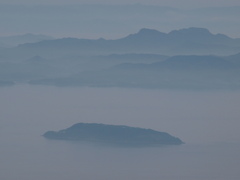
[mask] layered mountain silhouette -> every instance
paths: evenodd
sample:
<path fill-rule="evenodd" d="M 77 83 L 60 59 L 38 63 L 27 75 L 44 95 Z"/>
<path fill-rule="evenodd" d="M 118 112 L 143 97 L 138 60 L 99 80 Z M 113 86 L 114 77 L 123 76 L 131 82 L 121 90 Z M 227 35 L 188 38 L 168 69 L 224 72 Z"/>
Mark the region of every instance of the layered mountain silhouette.
<path fill-rule="evenodd" d="M 174 56 L 165 60 L 148 64 L 144 63 L 123 63 L 106 69 L 95 71 L 86 71 L 67 77 L 63 78 L 45 79 L 30 81 L 31 84 L 35 84 L 63 86 L 82 86 L 105 87 L 137 87 L 146 88 L 181 89 L 194 89 L 198 90 L 205 89 L 240 89 L 240 65 L 227 60 L 229 57 L 201 56 L 192 55 L 190 56 Z"/>
<path fill-rule="evenodd" d="M 16 46 L 20 44 L 30 43 L 34 43 L 46 40 L 51 40 L 55 38 L 49 36 L 43 35 L 38 34 L 40 35 L 38 35 L 29 33 L 27 34 L 19 35 L 3 37 L 0 37 L 0 47 L 12 47 Z"/>
<path fill-rule="evenodd" d="M 170 33 L 163 33 L 156 30 L 150 29 L 145 28 L 134 34 L 129 35 L 123 38 L 114 40 L 99 39 L 95 40 L 84 39 L 68 38 L 53 40 L 42 41 L 37 43 L 30 43 L 18 46 L 19 48 L 24 49 L 30 48 L 37 49 L 41 52 L 48 49 L 63 51 L 77 51 L 84 54 L 109 53 L 155 53 L 168 55 L 185 54 L 193 54 L 197 55 L 204 54 L 221 54 L 221 55 L 238 53 L 240 50 L 240 39 L 233 39 L 225 35 L 221 34 L 214 34 L 210 33 L 207 29 L 201 28 L 191 28 L 171 31 Z"/>
<path fill-rule="evenodd" d="M 163 33 L 156 30 L 145 28 L 134 34 L 131 34 L 123 38 L 112 40 L 100 39 L 92 40 L 88 39 L 66 38 L 61 39 L 45 40 L 35 43 L 25 43 L 13 48 L 0 48 L 0 81 L 5 82 L 27 83 L 34 84 L 62 86 L 82 86 L 105 87 L 127 87 L 181 89 L 240 89 L 240 39 L 234 39 L 222 34 L 213 34 L 206 29 L 202 28 L 189 28 L 172 31 L 168 33 Z"/>

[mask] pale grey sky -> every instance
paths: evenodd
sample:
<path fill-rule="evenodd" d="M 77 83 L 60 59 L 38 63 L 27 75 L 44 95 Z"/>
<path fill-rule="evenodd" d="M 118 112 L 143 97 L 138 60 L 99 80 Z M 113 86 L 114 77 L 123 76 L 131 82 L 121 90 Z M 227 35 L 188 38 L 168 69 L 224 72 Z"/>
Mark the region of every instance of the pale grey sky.
<path fill-rule="evenodd" d="M 209 7 L 230 6 L 240 6 L 240 1 L 238 0 L 120 0 L 122 1 L 116 0 L 40 0 L 42 1 L 34 0 L 1 0 L 0 3 L 9 4 L 29 4 L 33 5 L 42 4 L 59 4 L 57 5 L 64 4 L 130 4 L 139 3 L 148 5 L 158 5 L 162 6 L 179 7 Z"/>
<path fill-rule="evenodd" d="M 156 29 L 162 32 L 169 32 L 172 30 L 193 27 L 200 27 L 209 29 L 213 33 L 220 33 L 225 34 L 231 37 L 240 37 L 240 0 L 162 0 L 117 0 L 103 0 L 99 1 L 95 0 L 43 0 L 39 1 L 35 0 L 0 0 L 0 21 L 1 23 L 0 36 L 5 36 L 29 33 L 50 35 L 56 37 L 68 37 L 91 38 L 93 39 L 103 37 L 103 38 L 112 39 L 123 37 L 131 33 L 135 33 L 142 28 L 147 28 Z M 84 6 L 94 4 L 103 6 Z M 120 4 L 125 6 L 110 6 Z M 155 5 L 153 6 L 145 6 L 147 5 Z M 172 7 L 173 9 L 165 7 Z"/>

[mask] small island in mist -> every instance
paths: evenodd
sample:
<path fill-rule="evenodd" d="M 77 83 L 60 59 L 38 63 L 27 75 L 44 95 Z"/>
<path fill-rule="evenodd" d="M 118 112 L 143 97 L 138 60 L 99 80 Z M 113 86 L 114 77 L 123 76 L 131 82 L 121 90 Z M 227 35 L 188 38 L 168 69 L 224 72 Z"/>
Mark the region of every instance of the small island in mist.
<path fill-rule="evenodd" d="M 86 142 L 105 144 L 118 146 L 137 147 L 148 147 L 148 146 L 152 147 L 166 145 L 179 145 L 184 143 L 178 138 L 174 137 L 167 133 L 157 131 L 150 129 L 139 128 L 120 125 L 112 125 L 92 123 L 77 123 L 70 127 L 59 131 L 50 131 L 46 132 L 43 136 L 48 139 L 77 141 Z"/>

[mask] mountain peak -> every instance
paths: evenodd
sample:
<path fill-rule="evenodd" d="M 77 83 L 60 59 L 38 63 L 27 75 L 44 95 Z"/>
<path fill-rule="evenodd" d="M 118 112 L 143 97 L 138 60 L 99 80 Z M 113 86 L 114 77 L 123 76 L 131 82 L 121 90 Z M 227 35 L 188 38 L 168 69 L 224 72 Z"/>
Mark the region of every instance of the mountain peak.
<path fill-rule="evenodd" d="M 151 40 L 155 39 L 156 41 L 156 39 L 164 37 L 166 34 L 161 32 L 157 30 L 145 28 L 141 28 L 143 29 L 140 29 L 137 33 L 133 34 L 130 35 L 125 38 L 136 39 L 138 39 Z"/>
<path fill-rule="evenodd" d="M 139 30 L 138 34 L 142 34 L 151 33 L 160 33 L 158 30 L 146 28 L 143 28 Z"/>
<path fill-rule="evenodd" d="M 190 27 L 191 28 L 186 28 L 178 30 L 171 31 L 169 34 L 170 35 L 212 35 L 209 30 L 204 28 Z"/>
<path fill-rule="evenodd" d="M 141 29 L 140 30 L 137 34 L 137 35 L 146 36 L 155 36 L 164 35 L 166 34 L 154 29 L 143 28 Z"/>

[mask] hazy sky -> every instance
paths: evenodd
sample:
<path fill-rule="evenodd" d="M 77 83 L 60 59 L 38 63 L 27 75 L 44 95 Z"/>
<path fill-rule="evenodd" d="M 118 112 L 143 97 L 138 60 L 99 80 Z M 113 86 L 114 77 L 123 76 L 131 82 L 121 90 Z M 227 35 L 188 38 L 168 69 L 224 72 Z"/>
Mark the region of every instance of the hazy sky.
<path fill-rule="evenodd" d="M 29 33 L 50 35 L 56 37 L 67 37 L 90 38 L 94 39 L 99 38 L 114 39 L 123 37 L 136 32 L 143 28 L 147 28 L 156 29 L 162 32 L 169 32 L 176 29 L 195 27 L 208 28 L 213 34 L 220 33 L 225 34 L 231 37 L 240 37 L 240 0 L 216 0 L 212 1 L 206 0 L 126 0 L 119 1 L 115 0 L 103 0 L 99 1 L 95 0 L 44 0 L 40 1 L 30 0 L 0 0 L 0 21 L 1 23 L 0 36 L 6 36 Z M 82 6 L 85 5 L 94 5 L 103 5 L 101 6 Z M 120 4 L 125 6 L 116 6 Z"/>
<path fill-rule="evenodd" d="M 240 6 L 240 1 L 238 0 L 210 0 L 212 1 L 206 0 L 120 0 L 122 1 L 116 0 L 66 0 L 43 0 L 39 1 L 35 0 L 1 0 L 1 3 L 14 4 L 85 4 L 83 3 L 92 4 L 128 4 L 139 3 L 144 4 L 159 5 L 163 6 L 180 7 L 195 7 L 224 6 Z"/>

